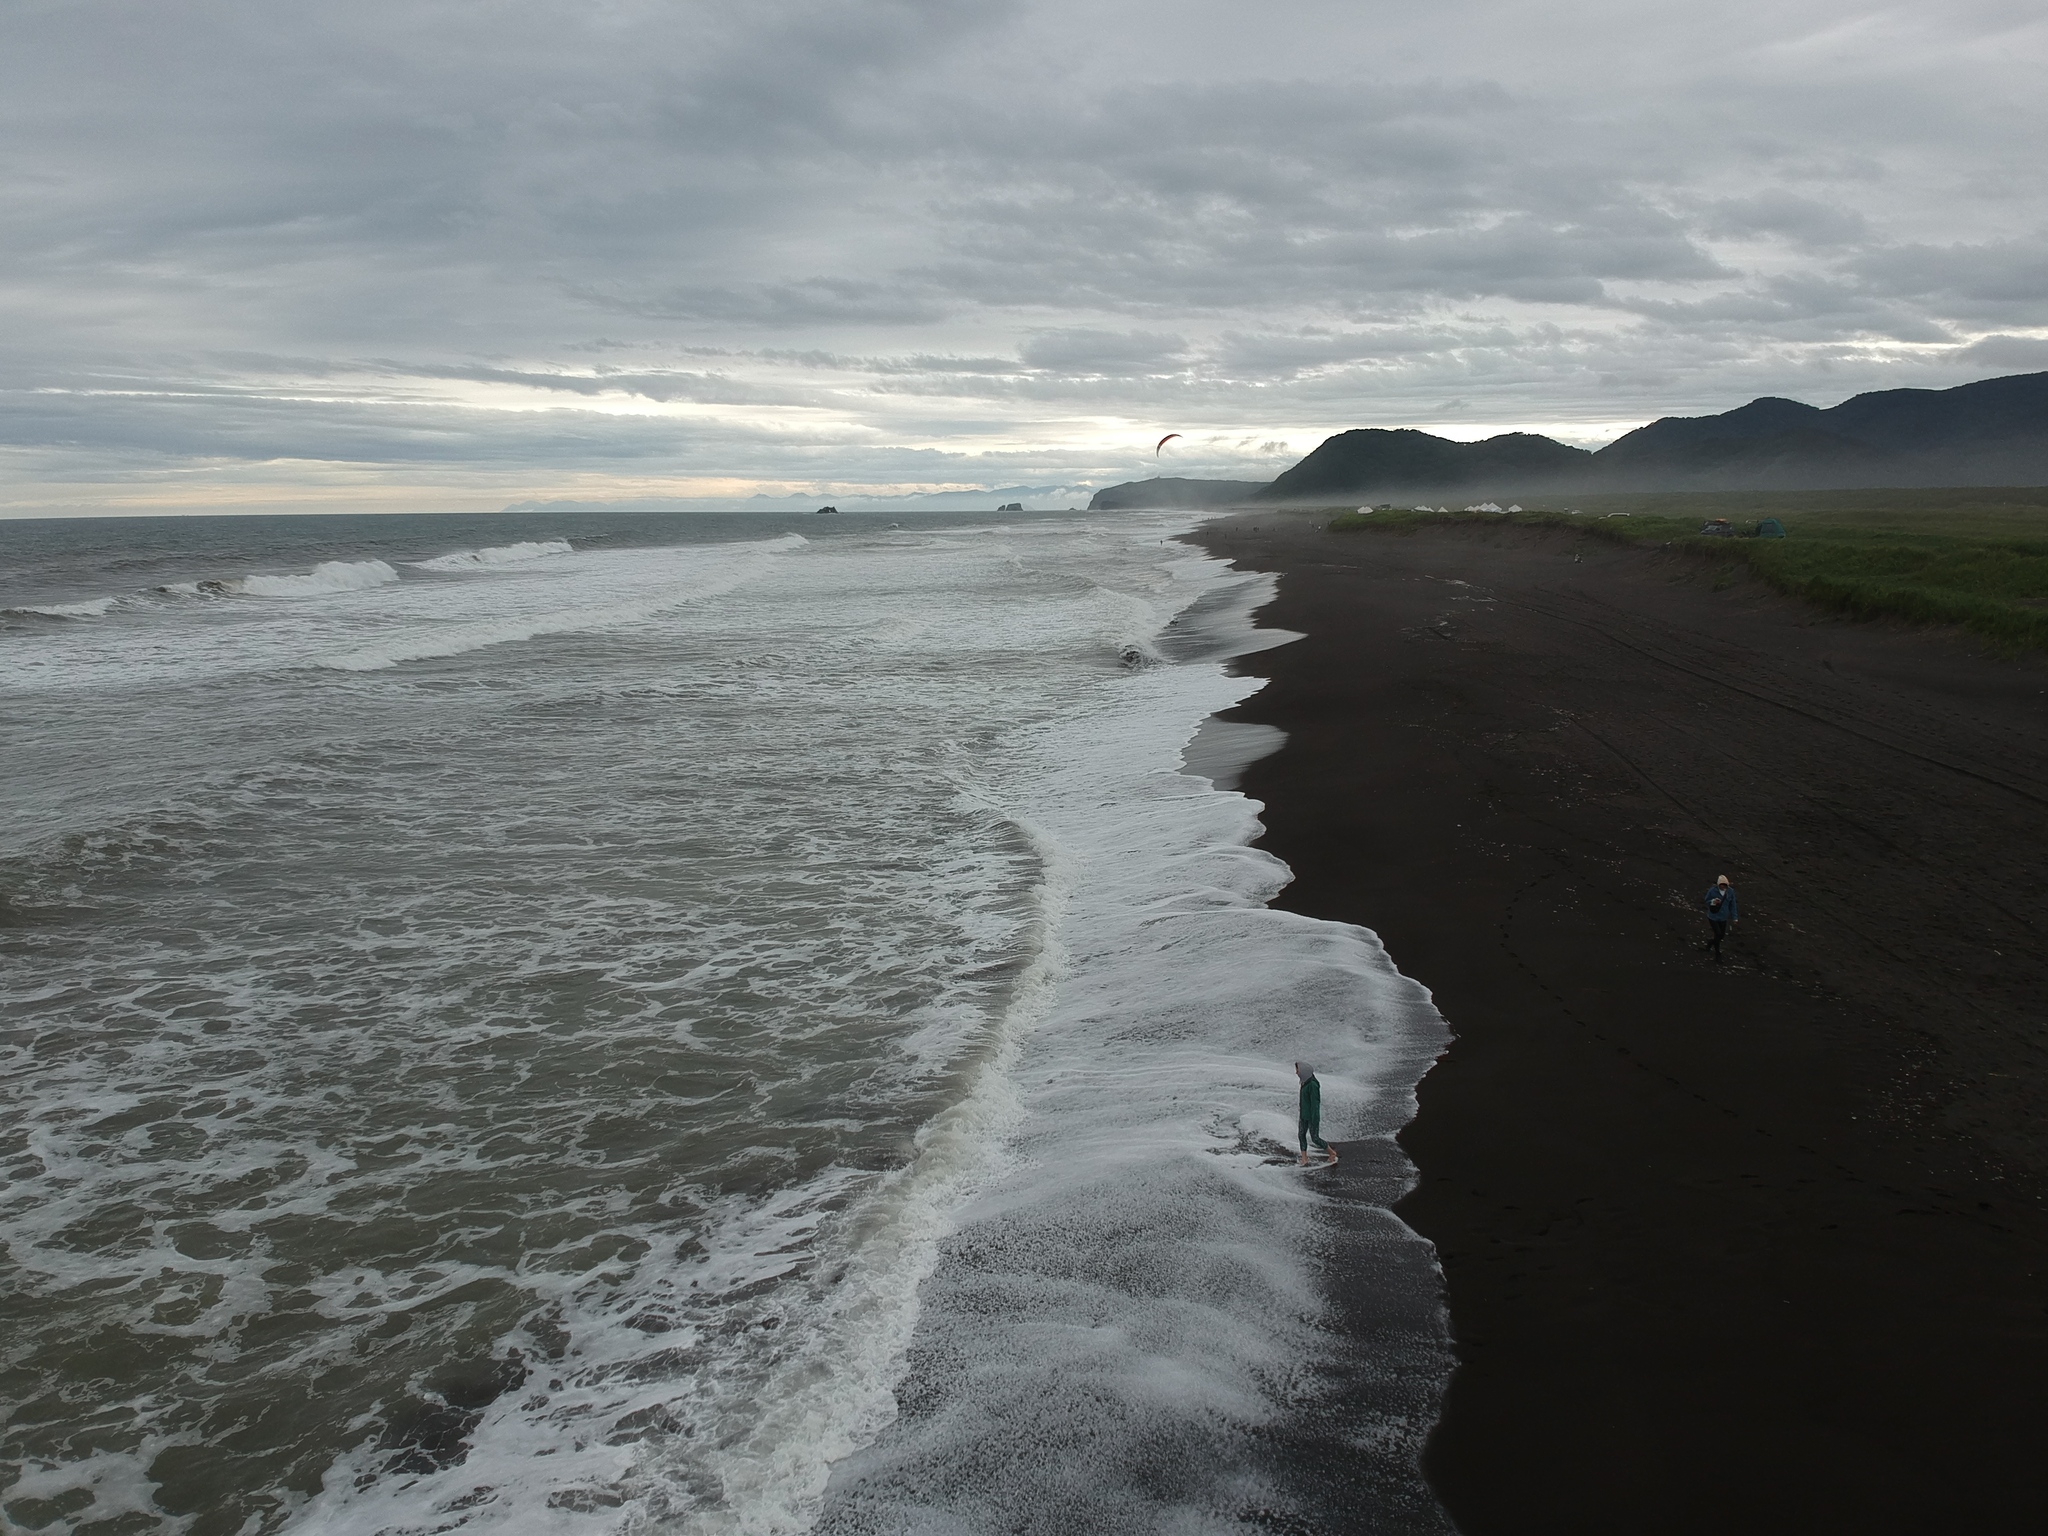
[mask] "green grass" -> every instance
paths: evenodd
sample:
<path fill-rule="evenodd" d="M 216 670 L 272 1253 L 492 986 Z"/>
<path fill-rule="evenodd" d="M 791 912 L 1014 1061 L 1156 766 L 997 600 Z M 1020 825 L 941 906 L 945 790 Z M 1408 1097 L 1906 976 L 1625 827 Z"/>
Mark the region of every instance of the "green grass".
<path fill-rule="evenodd" d="M 1623 544 L 1671 548 L 1706 559 L 1746 568 L 1770 585 L 1834 611 L 1865 618 L 1883 617 L 1960 626 L 2006 650 L 2048 649 L 2048 488 L 1610 495 L 1529 501 L 1527 510 L 1510 515 L 1392 511 L 1361 515 L 1347 511 L 1331 520 L 1332 531 L 1402 532 L 1428 526 L 1516 524 L 1561 527 Z M 1789 535 L 1783 540 L 1699 536 L 1702 522 L 1723 516 L 1745 533 L 1766 517 L 1777 517 Z"/>

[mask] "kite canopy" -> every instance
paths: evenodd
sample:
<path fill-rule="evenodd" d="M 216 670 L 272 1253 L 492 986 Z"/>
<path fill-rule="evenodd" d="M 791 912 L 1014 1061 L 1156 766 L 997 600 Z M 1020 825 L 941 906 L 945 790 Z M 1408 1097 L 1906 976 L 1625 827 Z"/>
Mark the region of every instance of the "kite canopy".
<path fill-rule="evenodd" d="M 1159 455 L 1160 451 L 1163 447 L 1165 442 L 1183 435 L 1175 431 L 1175 433 L 1170 433 L 1160 439 L 1158 444 L 1155 447 L 1155 458 Z"/>

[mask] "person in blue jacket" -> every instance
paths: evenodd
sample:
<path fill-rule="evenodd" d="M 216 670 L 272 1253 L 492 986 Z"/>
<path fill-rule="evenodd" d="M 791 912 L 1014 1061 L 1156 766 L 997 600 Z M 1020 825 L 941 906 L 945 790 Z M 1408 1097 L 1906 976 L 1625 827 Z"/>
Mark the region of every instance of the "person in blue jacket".
<path fill-rule="evenodd" d="M 1704 900 L 1711 933 L 1708 945 L 1717 963 L 1721 958 L 1721 947 L 1730 927 L 1740 919 L 1737 894 L 1726 874 L 1718 877 L 1716 884 L 1707 891 Z"/>
<path fill-rule="evenodd" d="M 1337 1151 L 1320 1137 L 1320 1084 L 1311 1065 L 1298 1061 L 1293 1064 L 1300 1083 L 1299 1110 L 1300 1163 L 1305 1166 L 1309 1163 L 1308 1148 L 1312 1140 L 1316 1148 L 1326 1153 L 1328 1163 L 1333 1164 L 1338 1161 Z"/>

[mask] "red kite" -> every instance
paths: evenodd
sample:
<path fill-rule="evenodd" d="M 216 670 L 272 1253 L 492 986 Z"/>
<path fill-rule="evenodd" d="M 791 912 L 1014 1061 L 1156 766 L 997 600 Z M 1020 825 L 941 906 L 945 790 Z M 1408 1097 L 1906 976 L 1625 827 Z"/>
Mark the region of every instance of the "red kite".
<path fill-rule="evenodd" d="M 1163 449 L 1164 443 L 1182 435 L 1177 432 L 1175 433 L 1170 433 L 1160 439 L 1158 444 L 1155 447 L 1155 457 L 1159 456 L 1160 450 Z"/>

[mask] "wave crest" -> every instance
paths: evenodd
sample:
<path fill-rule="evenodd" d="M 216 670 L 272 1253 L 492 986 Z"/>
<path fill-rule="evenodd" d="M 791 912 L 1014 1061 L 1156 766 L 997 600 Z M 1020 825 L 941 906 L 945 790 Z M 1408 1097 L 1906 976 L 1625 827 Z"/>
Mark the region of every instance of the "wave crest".
<path fill-rule="evenodd" d="M 725 594 L 760 572 L 768 558 L 806 547 L 810 541 L 794 533 L 766 540 L 697 547 L 688 551 L 693 564 L 659 585 L 656 590 L 612 602 L 556 609 L 502 618 L 449 623 L 444 627 L 412 630 L 339 655 L 322 658 L 316 665 L 342 671 L 377 671 L 411 661 L 451 657 L 495 645 L 520 642 L 558 634 L 596 631 L 641 622 L 665 611 Z"/>
<path fill-rule="evenodd" d="M 457 551 L 437 557 L 411 563 L 418 569 L 442 572 L 473 570 L 497 566 L 523 563 L 538 559 L 575 552 L 570 542 L 563 539 L 525 541 L 503 546 Z"/>
<path fill-rule="evenodd" d="M 117 600 L 114 596 L 71 603 L 40 605 L 24 605 L 0 609 L 0 616 L 7 617 L 69 619 L 87 618 L 103 616 Z"/>
<path fill-rule="evenodd" d="M 322 562 L 309 573 L 280 575 L 251 575 L 227 586 L 249 595 L 271 597 L 317 596 L 340 592 L 375 588 L 399 580 L 398 572 L 385 561 L 372 559 L 352 562 L 334 561 Z"/>

